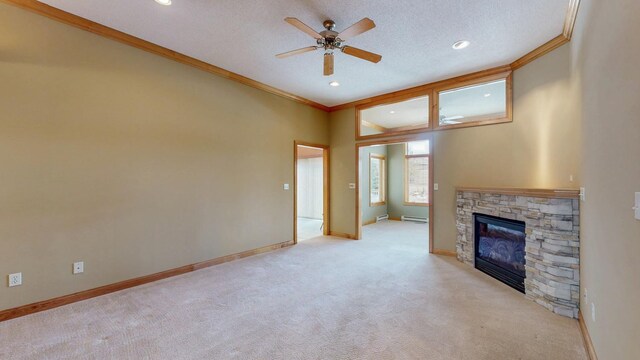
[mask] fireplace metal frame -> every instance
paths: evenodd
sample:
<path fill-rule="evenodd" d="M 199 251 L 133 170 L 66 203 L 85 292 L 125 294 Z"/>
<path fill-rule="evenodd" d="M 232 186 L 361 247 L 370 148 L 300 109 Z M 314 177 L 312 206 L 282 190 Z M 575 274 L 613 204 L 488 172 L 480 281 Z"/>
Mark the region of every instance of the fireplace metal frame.
<path fill-rule="evenodd" d="M 480 223 L 479 219 L 483 222 L 488 224 L 495 225 L 509 229 L 525 232 L 526 226 L 524 222 L 515 220 L 506 219 L 480 213 L 473 213 L 474 225 L 474 260 L 475 268 L 501 281 L 507 285 L 525 294 L 525 285 L 524 281 L 526 276 L 522 276 L 485 260 L 479 257 L 479 248 L 478 244 L 479 240 L 479 227 Z"/>

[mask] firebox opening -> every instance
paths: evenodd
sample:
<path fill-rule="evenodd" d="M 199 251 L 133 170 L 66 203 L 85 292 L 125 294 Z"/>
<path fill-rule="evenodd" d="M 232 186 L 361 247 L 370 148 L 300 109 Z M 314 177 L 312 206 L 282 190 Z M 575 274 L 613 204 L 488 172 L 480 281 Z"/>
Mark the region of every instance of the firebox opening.
<path fill-rule="evenodd" d="M 474 213 L 475 267 L 521 292 L 525 293 L 524 280 L 526 276 L 525 265 L 525 249 L 526 239 L 524 222 L 481 214 Z"/>

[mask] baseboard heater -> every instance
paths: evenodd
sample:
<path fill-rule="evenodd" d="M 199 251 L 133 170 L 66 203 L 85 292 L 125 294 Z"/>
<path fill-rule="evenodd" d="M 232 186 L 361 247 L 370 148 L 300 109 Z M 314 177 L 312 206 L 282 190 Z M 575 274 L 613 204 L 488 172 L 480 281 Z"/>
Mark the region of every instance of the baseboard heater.
<path fill-rule="evenodd" d="M 387 220 L 389 219 L 389 215 L 387 214 L 383 214 L 385 215 L 380 215 L 376 217 L 376 222 L 381 222 L 379 221 Z"/>
<path fill-rule="evenodd" d="M 403 216 L 405 215 L 401 216 L 401 221 L 408 221 L 419 222 L 428 223 L 428 218 L 412 216 Z"/>

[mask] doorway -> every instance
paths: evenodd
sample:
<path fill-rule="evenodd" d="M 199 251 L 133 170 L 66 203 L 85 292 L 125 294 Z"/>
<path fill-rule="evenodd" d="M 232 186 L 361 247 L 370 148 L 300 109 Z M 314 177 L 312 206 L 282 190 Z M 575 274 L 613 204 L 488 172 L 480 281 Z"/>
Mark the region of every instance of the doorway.
<path fill-rule="evenodd" d="M 328 146 L 295 141 L 294 147 L 294 243 L 329 234 L 329 150 Z"/>
<path fill-rule="evenodd" d="M 358 163 L 356 178 L 356 228 L 358 239 L 385 237 L 384 233 L 389 233 L 390 238 L 401 236 L 413 238 L 419 247 L 433 253 L 433 217 L 434 213 L 433 194 L 434 189 L 433 176 L 433 144 L 429 135 L 390 139 L 355 144 Z"/>

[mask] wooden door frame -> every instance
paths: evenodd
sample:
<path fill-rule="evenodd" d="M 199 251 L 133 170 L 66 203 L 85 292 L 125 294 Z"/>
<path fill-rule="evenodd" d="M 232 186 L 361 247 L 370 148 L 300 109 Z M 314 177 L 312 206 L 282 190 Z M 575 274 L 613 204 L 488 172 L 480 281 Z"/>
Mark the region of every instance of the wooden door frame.
<path fill-rule="evenodd" d="M 429 209 L 429 253 L 434 253 L 434 222 L 433 222 L 435 210 L 434 181 L 434 137 L 432 132 L 413 135 L 396 137 L 389 139 L 382 139 L 359 142 L 355 144 L 356 168 L 356 175 L 355 173 L 356 185 L 356 233 L 355 239 L 359 241 L 362 237 L 361 191 L 360 190 L 360 148 L 375 145 L 390 145 L 414 141 L 429 140 L 429 175 L 430 189 L 429 198 L 430 202 Z"/>
<path fill-rule="evenodd" d="M 294 196 L 293 227 L 293 238 L 294 244 L 298 244 L 297 233 L 297 215 L 298 211 L 297 196 L 298 186 L 297 182 L 298 168 L 298 146 L 304 146 L 322 149 L 323 151 L 323 231 L 323 235 L 327 236 L 330 232 L 330 192 L 330 176 L 329 172 L 330 158 L 330 149 L 328 145 L 319 144 L 295 140 L 294 143 L 294 179 L 293 184 Z"/>

